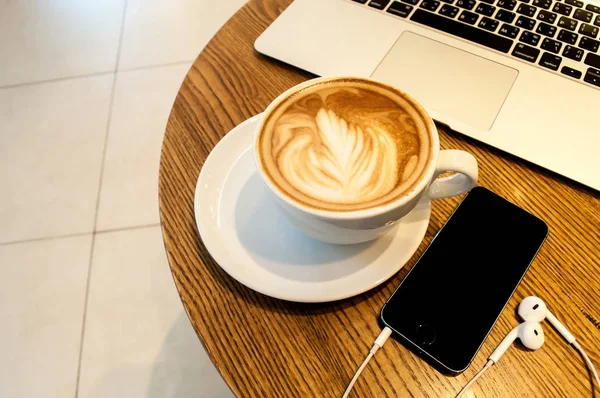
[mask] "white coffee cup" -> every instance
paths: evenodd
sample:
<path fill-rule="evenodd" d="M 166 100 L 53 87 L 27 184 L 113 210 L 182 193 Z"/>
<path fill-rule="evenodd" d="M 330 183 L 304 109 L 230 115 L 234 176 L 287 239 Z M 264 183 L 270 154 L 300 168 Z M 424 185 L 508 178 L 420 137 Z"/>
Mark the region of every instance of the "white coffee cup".
<path fill-rule="evenodd" d="M 476 160 L 471 154 L 460 150 L 440 150 L 438 132 L 432 119 L 417 101 L 405 93 L 402 94 L 413 106 L 419 110 L 425 120 L 431 141 L 430 161 L 420 179 L 409 192 L 389 202 L 376 207 L 350 211 L 331 211 L 310 207 L 284 194 L 268 177 L 260 160 L 258 138 L 266 117 L 277 104 L 299 90 L 314 84 L 340 78 L 341 77 L 330 77 L 310 80 L 293 87 L 281 94 L 267 107 L 255 135 L 254 155 L 257 168 L 262 179 L 269 189 L 275 201 L 283 210 L 288 219 L 310 237 L 329 243 L 340 244 L 353 244 L 372 240 L 394 228 L 398 221 L 411 212 L 420 200 L 424 200 L 445 198 L 465 193 L 475 186 L 478 178 L 478 168 Z M 438 177 L 445 172 L 455 172 L 455 174 L 445 177 Z M 371 79 L 359 78 L 365 82 Z M 394 90 L 402 90 L 386 85 Z M 357 79 L 345 77 L 342 79 Z"/>

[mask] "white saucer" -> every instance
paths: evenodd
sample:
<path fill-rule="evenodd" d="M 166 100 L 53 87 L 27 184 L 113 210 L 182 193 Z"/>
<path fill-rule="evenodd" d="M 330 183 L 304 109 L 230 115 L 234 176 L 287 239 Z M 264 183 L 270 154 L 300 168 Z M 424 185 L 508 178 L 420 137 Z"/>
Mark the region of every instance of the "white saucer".
<path fill-rule="evenodd" d="M 195 216 L 200 235 L 207 249 L 216 261 L 229 275 L 248 287 L 266 295 L 281 299 L 299 302 L 326 302 L 347 298 L 364 292 L 377 286 L 395 274 L 412 256 L 421 242 L 428 226 L 431 208 L 429 200 L 421 203 L 399 223 L 398 227 L 374 241 L 348 246 L 326 244 L 308 237 L 289 223 L 271 198 L 255 167 L 253 156 L 253 133 L 262 115 L 258 115 L 237 126 L 222 139 L 209 155 L 200 173 L 195 192 Z"/>

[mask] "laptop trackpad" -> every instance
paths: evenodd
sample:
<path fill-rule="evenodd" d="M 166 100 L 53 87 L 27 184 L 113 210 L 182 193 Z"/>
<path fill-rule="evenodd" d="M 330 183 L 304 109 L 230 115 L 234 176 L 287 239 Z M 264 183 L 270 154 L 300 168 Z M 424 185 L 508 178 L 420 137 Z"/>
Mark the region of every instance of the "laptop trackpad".
<path fill-rule="evenodd" d="M 413 33 L 405 30 L 370 77 L 386 82 L 406 92 L 415 98 L 428 109 L 440 115 L 446 116 L 484 131 L 490 129 L 518 74 L 516 70 L 470 53 Z"/>

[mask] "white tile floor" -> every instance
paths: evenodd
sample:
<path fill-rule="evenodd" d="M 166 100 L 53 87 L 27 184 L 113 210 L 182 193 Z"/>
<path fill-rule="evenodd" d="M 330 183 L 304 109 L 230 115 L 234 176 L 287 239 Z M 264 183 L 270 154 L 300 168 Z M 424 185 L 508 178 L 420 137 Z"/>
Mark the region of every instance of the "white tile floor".
<path fill-rule="evenodd" d="M 175 289 L 165 257 L 158 222 L 157 189 L 158 163 L 163 132 L 174 97 L 192 61 L 223 23 L 243 4 L 245 0 L 63 0 L 57 1 L 0 1 L 0 212 L 0 397 L 115 397 L 232 397 L 207 357 L 187 319 Z"/>

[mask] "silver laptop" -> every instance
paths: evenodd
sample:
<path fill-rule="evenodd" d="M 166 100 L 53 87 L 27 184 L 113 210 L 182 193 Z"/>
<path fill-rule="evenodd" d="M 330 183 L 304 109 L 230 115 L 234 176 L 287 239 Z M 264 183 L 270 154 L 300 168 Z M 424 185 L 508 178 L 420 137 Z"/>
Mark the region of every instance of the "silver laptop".
<path fill-rule="evenodd" d="M 321 76 L 348 75 L 369 77 L 389 83 L 409 93 L 424 105 L 435 120 L 457 131 L 558 173 L 600 191 L 600 5 L 574 0 L 330 0 L 295 0 L 257 40 L 255 46 L 257 51 Z"/>

